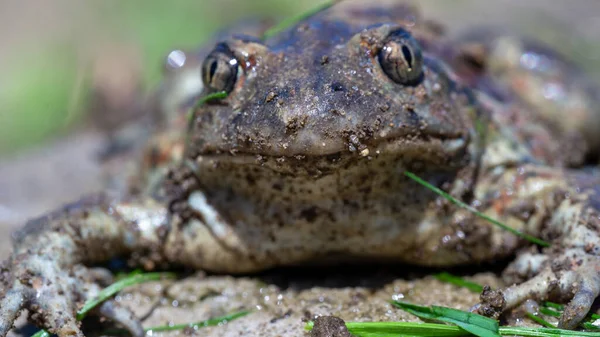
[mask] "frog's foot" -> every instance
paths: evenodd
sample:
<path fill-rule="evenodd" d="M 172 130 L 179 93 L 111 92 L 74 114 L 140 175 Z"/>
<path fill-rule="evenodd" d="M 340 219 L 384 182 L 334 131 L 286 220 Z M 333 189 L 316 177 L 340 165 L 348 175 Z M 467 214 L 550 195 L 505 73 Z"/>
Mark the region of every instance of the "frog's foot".
<path fill-rule="evenodd" d="M 0 301 L 0 336 L 5 336 L 12 326 L 19 313 L 23 309 L 27 309 L 30 315 L 30 319 L 38 326 L 42 327 L 62 337 L 71 336 L 83 336 L 79 323 L 76 318 L 77 311 L 87 299 L 95 297 L 102 288 L 95 282 L 105 283 L 109 280 L 106 272 L 100 272 L 96 269 L 89 269 L 80 265 L 73 268 L 69 271 L 63 270 L 53 262 L 35 254 L 28 257 L 15 256 L 10 264 L 11 274 L 4 269 L 2 275 L 2 297 Z M 121 324 L 135 336 L 144 336 L 144 330 L 139 322 L 129 310 L 121 307 L 114 301 L 106 301 L 93 312 Z"/>
<path fill-rule="evenodd" d="M 108 319 L 120 324 L 128 330 L 132 336 L 139 337 L 144 336 L 145 332 L 138 318 L 128 309 L 122 306 L 117 302 L 111 299 L 109 299 L 100 304 L 93 312 L 97 315 Z M 80 279 L 85 277 L 89 278 L 86 280 L 87 286 L 87 298 L 92 298 L 97 297 L 102 287 L 106 287 L 113 283 L 113 275 L 107 269 L 101 268 L 88 268 L 77 266 L 77 270 L 80 274 Z"/>
<path fill-rule="evenodd" d="M 531 264 L 532 269 L 527 269 L 517 265 L 513 266 L 512 270 L 532 271 L 539 268 L 539 273 L 526 282 L 496 291 L 485 288 L 481 296 L 481 304 L 478 309 L 479 313 L 488 316 L 497 317 L 504 311 L 515 307 L 528 299 L 541 300 L 553 299 L 560 301 L 569 301 L 560 318 L 559 327 L 566 329 L 574 329 L 588 313 L 594 301 L 600 292 L 600 257 L 586 253 L 583 248 L 574 248 L 567 250 L 561 254 L 561 258 L 545 261 L 540 260 Z M 516 264 L 523 263 L 525 260 L 517 260 Z"/>

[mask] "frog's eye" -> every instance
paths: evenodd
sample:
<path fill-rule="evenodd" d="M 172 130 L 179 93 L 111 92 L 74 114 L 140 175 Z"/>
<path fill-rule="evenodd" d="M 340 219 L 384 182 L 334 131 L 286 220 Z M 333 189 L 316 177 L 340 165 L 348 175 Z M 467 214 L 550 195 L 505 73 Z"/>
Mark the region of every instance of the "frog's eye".
<path fill-rule="evenodd" d="M 421 49 L 417 41 L 405 29 L 398 29 L 389 34 L 385 40 L 383 46 L 378 54 L 378 59 L 381 66 L 386 75 L 395 82 L 403 85 L 414 86 L 419 84 L 423 78 L 423 58 L 421 53 Z"/>
<path fill-rule="evenodd" d="M 232 91 L 238 76 L 238 69 L 239 63 L 232 51 L 226 44 L 222 43 L 217 45 L 213 51 L 207 56 L 202 65 L 202 76 L 204 84 L 210 91 L 224 91 L 228 93 Z"/>

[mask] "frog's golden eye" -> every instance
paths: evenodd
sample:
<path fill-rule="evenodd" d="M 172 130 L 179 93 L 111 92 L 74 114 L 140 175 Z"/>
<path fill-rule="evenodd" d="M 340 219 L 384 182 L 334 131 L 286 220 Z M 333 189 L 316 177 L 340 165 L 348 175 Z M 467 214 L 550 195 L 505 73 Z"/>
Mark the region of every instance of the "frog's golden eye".
<path fill-rule="evenodd" d="M 233 90 L 238 74 L 239 63 L 232 51 L 225 43 L 222 43 L 217 45 L 213 51 L 207 56 L 202 65 L 202 76 L 205 87 L 212 91 L 224 91 L 229 93 Z"/>
<path fill-rule="evenodd" d="M 414 86 L 419 84 L 423 78 L 423 59 L 420 46 L 417 41 L 413 38 L 409 32 L 403 29 L 397 29 L 388 35 L 384 42 L 384 44 L 378 54 L 378 58 L 380 65 L 387 76 L 395 82 L 403 85 Z"/>

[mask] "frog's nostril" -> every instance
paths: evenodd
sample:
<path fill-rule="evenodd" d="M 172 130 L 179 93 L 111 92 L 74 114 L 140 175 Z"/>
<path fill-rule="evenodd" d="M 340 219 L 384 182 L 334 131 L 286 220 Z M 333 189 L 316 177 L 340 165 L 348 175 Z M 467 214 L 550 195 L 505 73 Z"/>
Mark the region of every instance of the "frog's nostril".
<path fill-rule="evenodd" d="M 346 91 L 346 89 L 344 85 L 338 82 L 333 82 L 331 85 L 331 90 L 335 92 L 341 92 Z"/>

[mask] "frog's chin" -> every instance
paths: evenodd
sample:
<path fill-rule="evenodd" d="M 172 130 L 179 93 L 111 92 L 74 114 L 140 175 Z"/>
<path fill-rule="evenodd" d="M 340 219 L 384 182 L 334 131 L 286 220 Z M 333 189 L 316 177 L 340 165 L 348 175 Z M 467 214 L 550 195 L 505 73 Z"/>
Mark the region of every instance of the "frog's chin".
<path fill-rule="evenodd" d="M 318 155 L 308 154 L 297 154 L 288 156 L 280 155 L 269 155 L 236 151 L 228 151 L 212 152 L 199 155 L 195 158 L 196 164 L 214 166 L 239 166 L 254 167 L 259 166 L 264 169 L 268 169 L 282 174 L 319 176 L 338 172 L 342 169 L 352 166 L 357 163 L 376 162 L 382 158 L 395 158 L 399 165 L 409 166 L 417 161 L 421 165 L 428 163 L 449 166 L 462 166 L 468 156 L 467 149 L 468 142 L 463 138 L 449 139 L 413 139 L 399 138 L 397 139 L 388 139 L 375 145 L 356 148 L 349 147 L 336 152 Z"/>

